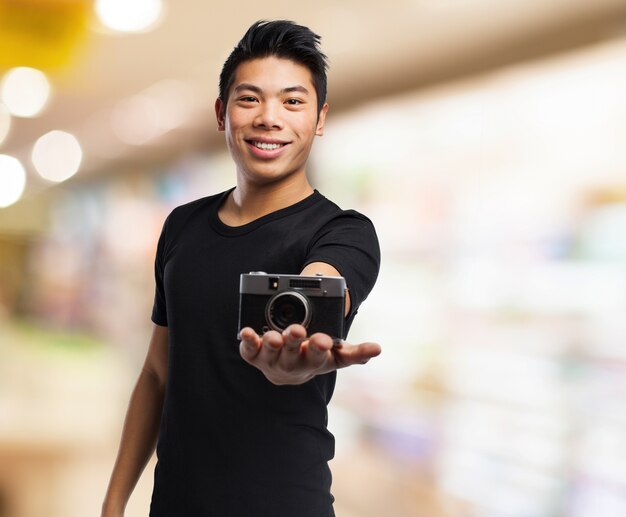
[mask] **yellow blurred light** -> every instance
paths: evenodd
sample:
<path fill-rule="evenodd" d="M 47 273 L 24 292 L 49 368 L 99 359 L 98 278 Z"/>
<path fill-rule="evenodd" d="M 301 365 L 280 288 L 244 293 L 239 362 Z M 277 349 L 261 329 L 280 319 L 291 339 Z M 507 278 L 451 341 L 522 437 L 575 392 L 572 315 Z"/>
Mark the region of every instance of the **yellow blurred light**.
<path fill-rule="evenodd" d="M 95 10 L 98 17 L 104 26 L 115 31 L 122 32 L 142 32 L 150 30 L 154 28 L 160 20 L 163 12 L 163 4 L 162 0 L 133 0 L 131 3 L 126 0 L 97 0 L 95 4 Z"/>
<path fill-rule="evenodd" d="M 82 49 L 82 44 L 88 35 L 88 22 L 91 14 L 92 0 L 0 0 L 0 69 L 7 69 L 18 66 L 28 66 L 47 70 L 60 69 L 72 63 L 73 59 Z"/>
<path fill-rule="evenodd" d="M 0 89 L 0 96 L 2 101 L 10 113 L 18 117 L 24 117 L 28 118 L 37 116 L 42 111 L 49 99 L 51 87 L 49 82 L 44 73 L 36 69 L 28 67 L 17 67 L 8 71 L 3 78 Z"/>
<path fill-rule="evenodd" d="M 26 182 L 26 175 L 22 164 L 14 157 L 6 155 L 0 155 L 0 208 L 8 207 L 18 201 L 22 197 Z"/>
<path fill-rule="evenodd" d="M 11 127 L 11 118 L 10 114 L 4 105 L 4 104 L 0 103 L 0 145 L 2 144 L 8 135 Z"/>
<path fill-rule="evenodd" d="M 32 154 L 32 161 L 38 173 L 45 179 L 56 182 L 62 182 L 73 176 L 79 169 L 82 159 L 83 153 L 79 141 L 71 134 L 63 131 L 55 130 L 44 135 L 38 139 L 34 146 Z"/>

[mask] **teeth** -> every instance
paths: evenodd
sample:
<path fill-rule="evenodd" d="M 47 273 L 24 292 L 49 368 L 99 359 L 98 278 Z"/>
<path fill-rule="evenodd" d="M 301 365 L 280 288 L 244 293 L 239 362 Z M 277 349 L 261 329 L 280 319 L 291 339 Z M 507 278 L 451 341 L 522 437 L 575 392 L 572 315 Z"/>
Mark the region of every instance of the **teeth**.
<path fill-rule="evenodd" d="M 253 145 L 258 148 L 264 150 L 274 150 L 279 148 L 283 145 L 281 144 L 274 144 L 259 142 L 253 142 Z"/>

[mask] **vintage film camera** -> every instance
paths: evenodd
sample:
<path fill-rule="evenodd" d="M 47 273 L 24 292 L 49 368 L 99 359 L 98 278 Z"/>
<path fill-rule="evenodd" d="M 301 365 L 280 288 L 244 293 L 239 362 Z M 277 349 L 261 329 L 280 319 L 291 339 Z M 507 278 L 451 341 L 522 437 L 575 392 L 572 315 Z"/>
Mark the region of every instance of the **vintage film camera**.
<path fill-rule="evenodd" d="M 335 342 L 339 342 L 344 336 L 345 304 L 346 285 L 344 277 L 325 276 L 323 275 L 309 276 L 278 274 L 269 274 L 262 272 L 252 272 L 240 275 L 239 329 L 250 326 L 260 335 L 271 329 L 281 332 L 291 324 L 298 323 L 305 327 L 309 336 L 317 332 L 325 333 L 331 336 Z"/>

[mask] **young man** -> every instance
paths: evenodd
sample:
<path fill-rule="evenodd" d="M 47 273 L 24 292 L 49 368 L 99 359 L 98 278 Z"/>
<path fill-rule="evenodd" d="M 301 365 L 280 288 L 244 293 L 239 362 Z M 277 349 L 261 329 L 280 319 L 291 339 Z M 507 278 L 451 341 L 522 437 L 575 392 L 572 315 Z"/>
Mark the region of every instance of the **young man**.
<path fill-rule="evenodd" d="M 118 456 L 103 506 L 103 517 L 122 516 L 127 500 L 157 442 L 157 463 L 150 516 L 157 517 L 326 517 L 334 515 L 328 462 L 334 455 L 334 439 L 327 429 L 327 405 L 333 393 L 337 368 L 364 363 L 381 352 L 375 343 L 334 347 L 330 336 L 318 333 L 308 337 L 305 327 L 293 324 L 283 332 L 269 331 L 260 337 L 252 328 L 238 329 L 239 274 L 262 270 L 269 273 L 343 276 L 347 281 L 346 329 L 377 278 L 380 255 L 375 231 L 369 219 L 353 211 L 343 211 L 312 188 L 306 176 L 306 163 L 315 136 L 322 136 L 326 114 L 326 59 L 319 49 L 319 37 L 306 28 L 286 21 L 255 22 L 225 62 L 220 78 L 220 93 L 215 105 L 218 129 L 223 131 L 238 174 L 236 188 L 176 208 L 167 219 L 157 248 L 155 301 L 152 318 L 155 325 L 145 364 L 131 398 Z"/>

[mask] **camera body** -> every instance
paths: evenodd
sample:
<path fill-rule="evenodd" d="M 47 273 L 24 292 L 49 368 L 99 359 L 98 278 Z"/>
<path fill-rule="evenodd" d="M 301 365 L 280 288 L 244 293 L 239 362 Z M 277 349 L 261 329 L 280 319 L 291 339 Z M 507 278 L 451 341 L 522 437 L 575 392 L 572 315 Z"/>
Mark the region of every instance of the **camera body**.
<path fill-rule="evenodd" d="M 239 329 L 250 327 L 260 335 L 272 329 L 280 332 L 293 323 L 302 324 L 307 330 L 307 336 L 318 332 L 326 333 L 337 341 L 343 339 L 344 333 L 346 283 L 343 277 L 326 276 L 322 275 L 308 276 L 277 274 L 269 274 L 262 272 L 253 272 L 240 275 Z"/>

